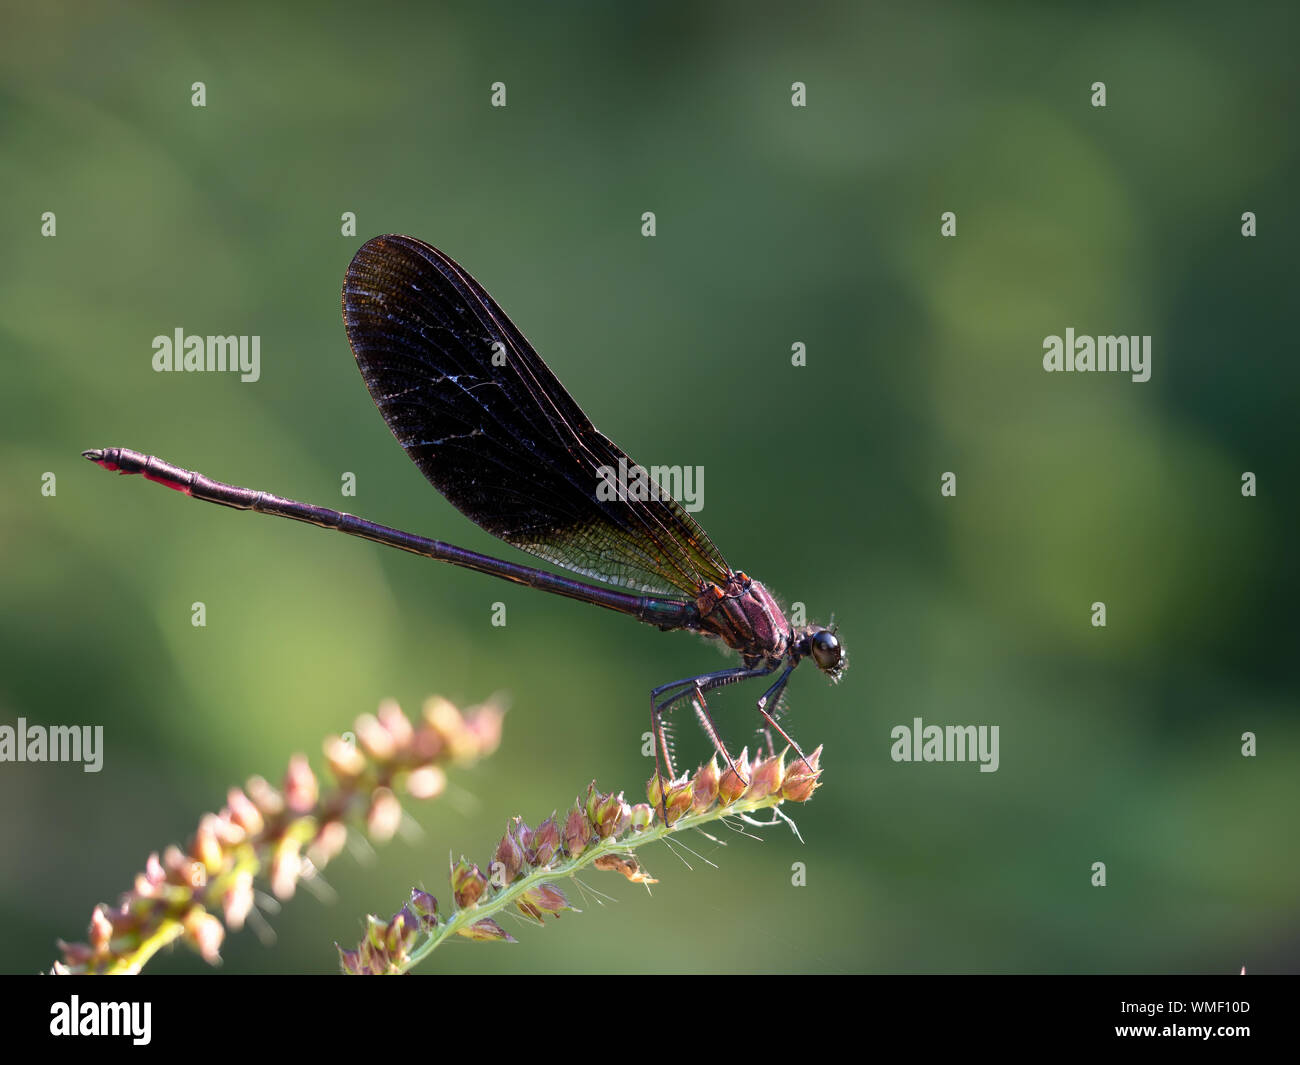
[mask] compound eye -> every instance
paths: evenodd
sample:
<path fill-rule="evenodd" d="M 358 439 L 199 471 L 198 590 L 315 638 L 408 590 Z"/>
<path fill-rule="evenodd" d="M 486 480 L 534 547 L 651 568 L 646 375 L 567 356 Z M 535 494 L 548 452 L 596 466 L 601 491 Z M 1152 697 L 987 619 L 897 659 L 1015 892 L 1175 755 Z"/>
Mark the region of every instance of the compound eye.
<path fill-rule="evenodd" d="M 826 672 L 831 672 L 839 667 L 842 657 L 842 648 L 836 636 L 828 630 L 822 630 L 813 636 L 811 643 L 811 653 L 814 660 L 820 669 Z"/>

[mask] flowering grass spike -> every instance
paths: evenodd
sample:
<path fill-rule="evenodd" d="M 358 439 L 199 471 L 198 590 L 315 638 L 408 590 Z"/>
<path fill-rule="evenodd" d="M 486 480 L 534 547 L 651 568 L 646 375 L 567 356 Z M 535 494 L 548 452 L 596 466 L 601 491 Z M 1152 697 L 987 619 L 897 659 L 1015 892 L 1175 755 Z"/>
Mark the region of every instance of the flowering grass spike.
<path fill-rule="evenodd" d="M 785 765 L 784 754 L 750 763 L 747 751 L 722 775 L 714 759 L 689 776 L 665 782 L 657 774 L 647 783 L 647 802 L 630 805 L 621 794 L 601 793 L 593 781 L 584 800 L 577 800 L 564 816 L 553 814 L 532 829 L 519 817 L 512 818 L 485 871 L 463 857 L 450 870 L 450 910 L 440 919 L 437 900 L 421 889 L 412 890 L 410 903 L 387 921 L 370 915 L 365 936 L 353 950 L 338 949 L 343 972 L 360 975 L 402 974 L 410 970 L 453 935 L 479 941 L 515 941 L 495 918 L 514 911 L 539 924 L 574 908 L 553 881 L 573 876 L 586 867 L 620 873 L 634 883 L 655 883 L 633 854 L 635 849 L 684 830 L 735 817 L 753 825 L 752 813 L 777 809 L 783 802 L 808 802 L 821 781 L 820 746 L 807 758 Z"/>
<path fill-rule="evenodd" d="M 446 700 L 436 697 L 426 701 L 420 722 L 414 725 L 394 702 L 384 702 L 375 715 L 364 715 L 355 722 L 355 742 L 333 735 L 323 745 L 333 784 L 323 790 L 304 756 L 293 756 L 279 790 L 258 776 L 229 792 L 226 806 L 217 814 L 204 815 L 188 848 L 170 847 L 149 857 L 145 870 L 115 908 L 100 904 L 92 913 L 87 943 L 59 943 L 64 957 L 52 967 L 56 974 L 136 974 L 162 947 L 181 939 L 214 964 L 227 931 L 240 929 L 255 908 L 255 881 L 264 877 L 275 897 L 291 898 L 299 881 L 312 876 L 342 850 L 351 826 L 363 825 L 372 839 L 383 842 L 395 833 L 402 815 L 399 793 L 422 799 L 437 797 L 445 786 L 444 765 L 463 765 L 493 752 L 499 744 L 503 711 L 492 703 L 463 713 Z M 421 892 L 404 913 L 384 928 L 380 946 L 396 950 L 430 925 L 437 905 Z"/>

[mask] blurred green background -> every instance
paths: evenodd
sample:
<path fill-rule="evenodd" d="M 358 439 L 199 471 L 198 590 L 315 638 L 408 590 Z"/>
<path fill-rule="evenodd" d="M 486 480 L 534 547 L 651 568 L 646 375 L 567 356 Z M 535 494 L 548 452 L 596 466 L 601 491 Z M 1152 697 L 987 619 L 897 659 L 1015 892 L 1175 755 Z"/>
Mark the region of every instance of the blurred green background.
<path fill-rule="evenodd" d="M 705 466 L 705 526 L 730 561 L 842 629 L 852 666 L 838 689 L 805 666 L 790 684 L 791 728 L 806 745 L 827 744 L 825 788 L 797 815 L 804 846 L 782 829 L 720 849 L 699 837 L 694 872 L 661 847 L 640 855 L 660 879 L 652 894 L 604 873 L 586 878 L 617 901 L 541 929 L 511 926 L 521 943 L 440 950 L 426 971 L 1294 971 L 1300 954 L 1297 674 L 1295 251 L 1297 175 L 1295 7 L 943 5 L 733 5 L 220 6 L 58 5 L 9 12 L 0 54 L 3 418 L 0 422 L 0 720 L 105 725 L 105 769 L 0 764 L 0 956 L 10 972 L 48 967 L 58 938 L 83 939 L 91 907 L 126 890 L 150 851 L 189 837 L 198 818 L 252 772 L 278 779 L 286 760 L 392 695 L 412 712 L 434 691 L 465 705 L 509 692 L 504 747 L 433 805 L 409 805 L 424 834 L 328 867 L 333 903 L 300 893 L 273 922 L 274 947 L 247 931 L 227 939 L 224 971 L 334 971 L 333 941 L 356 942 L 364 912 L 391 913 L 416 881 L 443 897 L 448 850 L 486 860 L 512 813 L 536 823 L 591 781 L 635 793 L 652 768 L 639 752 L 650 686 L 724 663 L 702 642 L 336 535 L 198 504 L 82 462 L 84 447 L 131 446 L 211 474 L 523 561 L 458 515 L 402 456 L 358 379 L 339 318 L 340 278 L 366 236 L 406 232 L 445 248 L 494 294 L 600 428 L 643 463 Z M 1042 340 L 1065 330 L 1153 335 L 1152 380 L 1043 373 Z M 175 329 L 262 336 L 262 379 L 153 373 L 151 339 Z M 892 763 L 889 730 L 918 716 L 928 723 L 1000 725 L 1001 769 Z M 757 691 L 740 688 L 710 701 L 734 745 L 749 740 Z M 679 714 L 679 752 L 694 765 L 708 742 Z M 207 971 L 183 948 L 154 961 L 154 972 Z M 339 499 L 343 470 L 358 474 L 359 498 Z M 940 474 L 958 473 L 957 498 L 940 498 Z M 1259 236 L 1240 236 L 1242 211 L 1257 212 Z M 192 601 L 207 603 L 208 627 L 190 627 Z M 492 82 L 506 82 L 508 107 L 489 107 Z M 640 236 L 641 212 L 657 212 L 658 236 Z M 1090 886 L 1092 862 L 1107 862 L 1109 886 Z M 1108 627 L 1090 625 L 1092 601 L 1107 602 Z M 808 107 L 791 107 L 791 82 L 807 83 Z M 952 210 L 959 236 L 940 238 L 940 213 Z M 191 82 L 206 82 L 207 108 L 190 106 Z M 1244 470 L 1258 475 L 1258 498 L 1239 494 Z M 43 211 L 57 213 L 57 238 L 39 235 Z M 1246 730 L 1259 735 L 1259 757 L 1240 756 Z M 489 625 L 494 601 L 507 602 L 508 626 Z M 342 212 L 357 213 L 357 237 L 340 236 Z M 808 367 L 790 368 L 794 342 L 807 344 Z"/>

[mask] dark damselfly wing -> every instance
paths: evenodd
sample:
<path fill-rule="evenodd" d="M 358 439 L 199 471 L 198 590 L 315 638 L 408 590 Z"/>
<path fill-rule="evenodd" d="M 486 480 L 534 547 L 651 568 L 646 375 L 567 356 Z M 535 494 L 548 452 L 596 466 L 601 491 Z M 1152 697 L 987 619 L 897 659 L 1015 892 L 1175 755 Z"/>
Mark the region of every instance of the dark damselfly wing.
<path fill-rule="evenodd" d="M 348 339 L 370 394 L 397 440 L 428 479 L 460 511 L 491 534 L 543 560 L 589 578 L 645 594 L 694 596 L 703 583 L 725 583 L 730 570 L 708 537 L 681 505 L 664 492 L 659 499 L 597 499 L 598 469 L 636 466 L 617 445 L 599 432 L 496 302 L 463 268 L 434 247 L 408 236 L 388 235 L 367 240 L 350 263 L 343 288 L 343 310 Z"/>

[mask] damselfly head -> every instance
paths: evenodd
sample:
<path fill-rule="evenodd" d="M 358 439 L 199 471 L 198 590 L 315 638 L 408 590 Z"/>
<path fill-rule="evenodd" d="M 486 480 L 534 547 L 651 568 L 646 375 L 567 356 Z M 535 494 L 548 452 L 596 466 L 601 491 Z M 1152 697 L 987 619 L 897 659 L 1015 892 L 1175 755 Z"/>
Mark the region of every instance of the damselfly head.
<path fill-rule="evenodd" d="M 836 681 L 847 664 L 845 652 L 834 628 L 818 627 L 810 627 L 803 634 L 797 645 L 798 653 L 802 656 L 811 657 L 821 671 Z"/>

